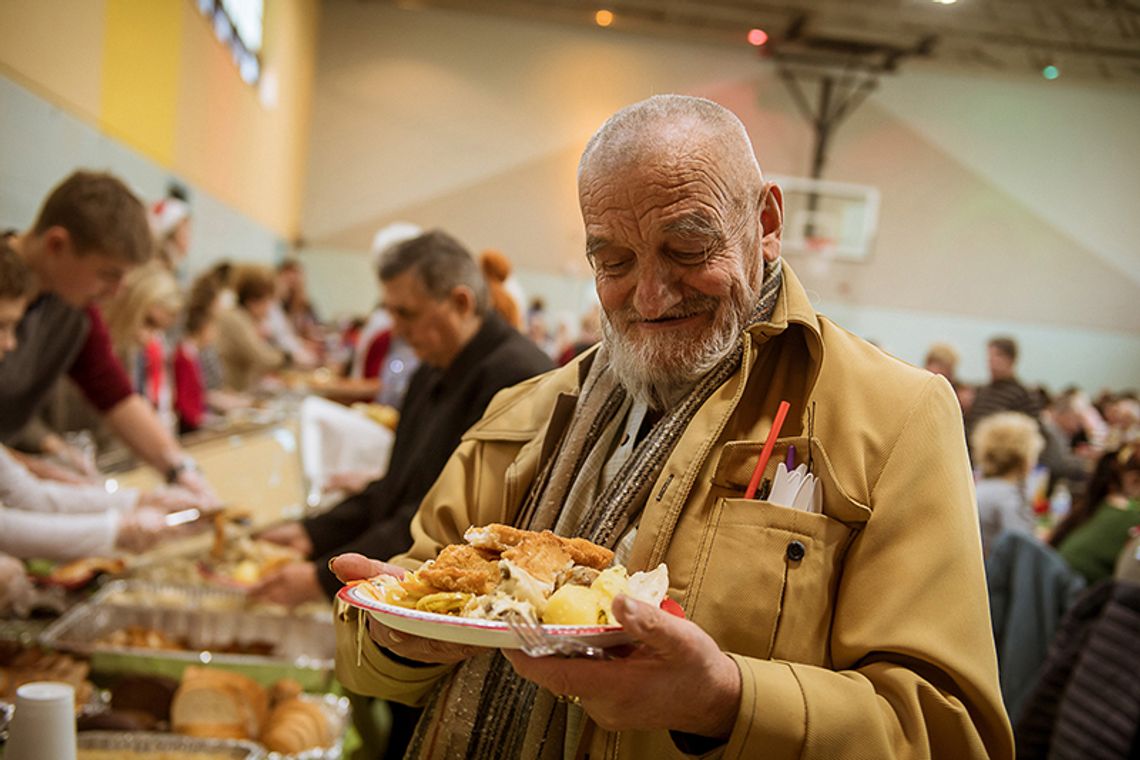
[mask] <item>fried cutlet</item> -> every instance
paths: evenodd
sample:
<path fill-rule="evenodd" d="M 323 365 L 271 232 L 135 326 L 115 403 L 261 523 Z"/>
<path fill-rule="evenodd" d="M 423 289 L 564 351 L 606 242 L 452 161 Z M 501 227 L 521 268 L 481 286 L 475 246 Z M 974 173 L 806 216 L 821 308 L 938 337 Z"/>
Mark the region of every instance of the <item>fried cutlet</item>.
<path fill-rule="evenodd" d="M 464 533 L 464 538 L 473 546 L 496 551 L 505 551 L 520 544 L 526 537 L 537 535 L 537 532 L 525 530 L 502 524 L 490 524 L 481 528 L 471 527 Z M 574 563 L 601 570 L 611 566 L 614 552 L 582 538 L 568 538 L 557 536 L 550 531 L 543 531 L 542 534 L 554 537 L 562 546 L 563 550 L 569 554 Z"/>
<path fill-rule="evenodd" d="M 450 545 L 443 549 L 432 565 L 421 568 L 417 574 L 419 579 L 443 591 L 464 592 L 478 595 L 489 593 L 495 588 L 501 577 L 497 560 L 492 553 L 471 545 Z"/>
<path fill-rule="evenodd" d="M 557 575 L 571 567 L 574 562 L 555 534 L 548 532 L 524 535 L 519 543 L 502 552 L 502 559 L 510 561 L 537 579 L 547 583 L 552 583 Z"/>

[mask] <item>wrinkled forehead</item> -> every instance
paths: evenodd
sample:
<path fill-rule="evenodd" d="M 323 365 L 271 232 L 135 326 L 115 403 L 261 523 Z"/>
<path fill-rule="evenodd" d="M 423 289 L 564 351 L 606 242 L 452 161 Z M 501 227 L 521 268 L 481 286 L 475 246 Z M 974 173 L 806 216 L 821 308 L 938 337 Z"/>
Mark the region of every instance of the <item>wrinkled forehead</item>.
<path fill-rule="evenodd" d="M 634 135 L 623 135 L 599 145 L 583 163 L 579 177 L 579 197 L 583 207 L 599 193 L 611 188 L 627 191 L 632 198 L 651 193 L 674 194 L 678 196 L 703 195 L 727 208 L 733 202 L 748 197 L 763 184 L 750 144 L 742 144 L 733 136 L 698 128 L 659 127 Z"/>
<path fill-rule="evenodd" d="M 591 165 L 580 177 L 579 194 L 582 216 L 589 234 L 609 235 L 615 231 L 607 229 L 616 226 L 638 229 L 644 236 L 656 228 L 696 226 L 723 230 L 730 225 L 735 213 L 745 207 L 748 194 L 745 186 L 729 167 L 704 152 L 676 153 L 646 152 L 635 160 Z"/>

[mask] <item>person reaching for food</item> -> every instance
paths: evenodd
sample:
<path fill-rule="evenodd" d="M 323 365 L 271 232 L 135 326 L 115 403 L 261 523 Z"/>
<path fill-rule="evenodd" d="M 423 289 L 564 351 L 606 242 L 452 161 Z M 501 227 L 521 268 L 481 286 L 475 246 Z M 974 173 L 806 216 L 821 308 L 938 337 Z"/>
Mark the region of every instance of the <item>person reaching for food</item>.
<path fill-rule="evenodd" d="M 107 489 L 104 485 L 78 484 L 41 480 L 32 474 L 4 448 L 0 445 L 0 552 L 23 559 L 34 558 L 65 560 L 88 556 L 105 556 L 118 550 L 143 551 L 167 537 L 181 533 L 166 525 L 165 514 L 174 510 L 203 506 L 203 497 L 183 489 L 171 488 L 144 493 L 134 489 Z M 16 328 L 26 307 L 32 281 L 31 273 L 19 256 L 5 244 L 0 249 L 0 365 L 17 344 Z"/>

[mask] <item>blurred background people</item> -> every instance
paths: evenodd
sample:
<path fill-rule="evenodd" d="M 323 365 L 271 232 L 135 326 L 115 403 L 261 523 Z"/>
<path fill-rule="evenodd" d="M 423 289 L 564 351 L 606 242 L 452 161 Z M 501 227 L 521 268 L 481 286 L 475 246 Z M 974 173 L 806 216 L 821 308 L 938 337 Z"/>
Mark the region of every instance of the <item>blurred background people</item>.
<path fill-rule="evenodd" d="M 275 270 L 275 291 L 265 315 L 260 321 L 263 333 L 270 344 L 284 353 L 292 365 L 304 368 L 313 368 L 319 364 L 323 348 L 321 332 L 305 288 L 303 267 L 296 259 L 284 259 Z"/>
<path fill-rule="evenodd" d="M 350 377 L 379 379 L 380 385 L 376 402 L 400 409 L 408 385 L 419 364 L 419 358 L 402 336 L 394 334 L 392 318 L 384 304 L 380 303 L 367 318 L 360 332 L 351 364 Z M 378 282 L 380 265 L 387 252 L 402 243 L 420 236 L 424 232 L 419 226 L 405 222 L 395 222 L 378 230 L 372 241 L 373 260 Z"/>
<path fill-rule="evenodd" d="M 9 440 L 31 421 L 57 379 L 68 373 L 118 437 L 143 461 L 154 467 L 170 482 L 179 482 L 211 500 L 214 493 L 146 399 L 132 391 L 130 381 L 112 350 L 108 332 L 96 302 L 114 297 L 130 270 L 150 260 L 152 244 L 144 207 L 121 181 L 109 174 L 79 171 L 66 178 L 49 193 L 29 231 L 9 241 L 33 274 L 36 291 L 19 326 L 21 341 L 0 367 L 0 439 Z"/>
<path fill-rule="evenodd" d="M 1140 447 L 1130 443 L 1118 450 L 1107 452 L 1101 456 L 1091 477 L 1085 495 L 1074 502 L 1071 513 L 1057 526 L 1049 541 L 1073 569 L 1082 575 L 1090 585 L 1111 576 L 1121 551 L 1130 539 L 1130 531 L 1140 525 Z"/>
<path fill-rule="evenodd" d="M 970 432 L 979 421 L 992 414 L 1004 411 L 1014 411 L 1036 418 L 1040 410 L 1027 388 L 1016 378 L 1016 366 L 1018 355 L 1018 345 L 1012 337 L 1001 336 L 990 339 L 987 344 L 987 363 L 991 378 L 989 383 L 979 387 L 976 391 L 967 421 L 967 427 Z"/>
<path fill-rule="evenodd" d="M 227 389 L 240 392 L 250 391 L 271 372 L 282 369 L 289 359 L 285 353 L 271 345 L 264 332 L 263 324 L 273 305 L 276 290 L 273 272 L 267 266 L 247 265 L 236 269 L 233 285 L 236 299 L 235 307 L 220 312 L 217 321 L 217 351 L 222 363 L 224 384 Z"/>
<path fill-rule="evenodd" d="M 523 329 L 523 301 L 516 294 L 522 292 L 512 274 L 512 266 L 509 260 L 502 252 L 493 249 L 489 249 L 482 252 L 479 260 L 482 273 L 486 282 L 492 306 L 507 324 L 519 330 Z"/>
<path fill-rule="evenodd" d="M 219 370 L 217 380 L 212 384 L 206 368 L 208 356 L 219 362 L 214 348 L 217 334 L 216 322 L 221 305 L 222 286 L 215 275 L 209 272 L 196 280 L 189 291 L 185 312 L 182 335 L 174 355 L 173 368 L 176 410 L 181 434 L 201 428 L 210 412 L 223 415 L 230 411 L 251 405 L 251 400 L 248 396 L 223 388 Z"/>
<path fill-rule="evenodd" d="M 1004 531 L 1014 530 L 1035 536 L 1036 519 L 1026 491 L 1027 478 L 1037 463 L 1038 457 L 1044 444 L 1035 419 L 1016 412 L 1002 412 L 987 417 L 978 424 L 973 433 L 973 451 L 982 475 L 976 484 L 976 494 L 984 555 L 988 555 L 995 539 Z"/>
<path fill-rule="evenodd" d="M 155 241 L 156 261 L 177 277 L 184 276 L 184 263 L 190 247 L 191 207 L 183 195 L 176 191 L 151 205 L 148 215 L 151 230 Z"/>
<path fill-rule="evenodd" d="M 136 269 L 126 276 L 121 291 L 106 305 L 106 318 L 113 349 L 131 379 L 132 388 L 152 405 L 165 425 L 172 430 L 176 429 L 176 417 L 173 404 L 174 386 L 171 368 L 173 353 L 167 335 L 178 323 L 184 298 L 173 275 L 156 261 Z"/>
<path fill-rule="evenodd" d="M 190 493 L 162 492 L 143 494 L 134 489 L 107 490 L 101 485 L 80 485 L 39 480 L 0 445 L 0 552 L 15 557 L 63 560 L 89 556 L 107 556 L 117 549 L 140 551 L 173 534 L 163 518 L 169 509 L 191 506 L 201 501 Z M 18 344 L 17 329 L 33 289 L 32 274 L 22 259 L 5 243 L 0 248 L 0 367 Z"/>

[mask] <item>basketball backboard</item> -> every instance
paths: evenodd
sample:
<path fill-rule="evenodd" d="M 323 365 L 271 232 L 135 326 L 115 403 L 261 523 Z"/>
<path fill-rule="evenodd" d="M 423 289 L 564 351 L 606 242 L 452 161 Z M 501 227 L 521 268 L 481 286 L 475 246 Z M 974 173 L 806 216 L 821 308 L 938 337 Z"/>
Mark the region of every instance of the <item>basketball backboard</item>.
<path fill-rule="evenodd" d="M 868 257 L 874 244 L 879 212 L 879 193 L 876 187 L 799 177 L 770 176 L 783 191 L 784 213 L 783 251 L 790 253 L 822 254 L 834 258 L 861 261 Z"/>

